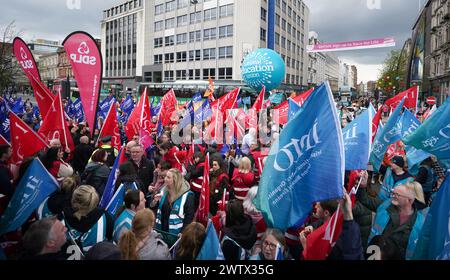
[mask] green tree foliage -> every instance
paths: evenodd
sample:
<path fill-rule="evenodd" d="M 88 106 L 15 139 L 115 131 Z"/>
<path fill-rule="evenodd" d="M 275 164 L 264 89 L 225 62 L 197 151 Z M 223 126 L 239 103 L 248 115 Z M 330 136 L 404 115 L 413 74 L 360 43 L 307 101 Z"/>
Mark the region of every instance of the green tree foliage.
<path fill-rule="evenodd" d="M 387 56 L 380 73 L 377 83 L 377 87 L 383 92 L 389 96 L 393 96 L 394 94 L 405 90 L 405 81 L 407 66 L 407 56 L 405 52 L 402 53 L 401 50 L 392 50 Z"/>

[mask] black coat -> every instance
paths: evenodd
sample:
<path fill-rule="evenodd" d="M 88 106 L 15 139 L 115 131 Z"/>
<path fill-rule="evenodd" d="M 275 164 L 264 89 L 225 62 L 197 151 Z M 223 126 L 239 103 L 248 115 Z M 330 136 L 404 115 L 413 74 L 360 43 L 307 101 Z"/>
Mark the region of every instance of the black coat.
<path fill-rule="evenodd" d="M 257 239 L 257 235 L 256 228 L 250 216 L 246 215 L 243 221 L 230 227 L 224 227 L 224 234 L 236 242 L 242 248 L 246 250 L 251 250 L 255 243 Z M 222 249 L 224 256 L 226 260 L 240 260 L 240 251 L 238 246 L 233 242 L 229 240 L 225 240 L 222 245 Z"/>
<path fill-rule="evenodd" d="M 92 162 L 87 165 L 85 170 L 82 176 L 82 182 L 83 184 L 87 184 L 94 187 L 96 190 L 100 198 L 103 194 L 103 192 L 108 179 L 110 173 L 110 169 L 106 165 Z"/>
<path fill-rule="evenodd" d="M 74 154 L 74 156 L 72 160 L 72 165 L 75 172 L 79 172 L 77 173 L 80 174 L 84 171 L 89 159 L 91 156 L 94 150 L 90 145 L 81 143 L 75 147 Z"/>
<path fill-rule="evenodd" d="M 143 156 L 139 165 L 139 167 L 134 161 L 130 161 L 133 165 L 135 169 L 139 179 L 140 179 L 143 185 L 141 189 L 142 193 L 143 192 L 146 196 L 148 192 L 148 187 L 153 181 L 154 170 L 155 168 L 153 161 L 151 161 L 144 156 Z"/>

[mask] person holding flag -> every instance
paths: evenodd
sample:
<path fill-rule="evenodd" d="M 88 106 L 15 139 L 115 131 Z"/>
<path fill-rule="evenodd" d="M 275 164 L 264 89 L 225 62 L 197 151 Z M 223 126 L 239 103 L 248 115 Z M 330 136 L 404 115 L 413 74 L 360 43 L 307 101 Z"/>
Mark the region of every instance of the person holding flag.
<path fill-rule="evenodd" d="M 280 230 L 273 228 L 268 228 L 262 237 L 261 247 L 256 249 L 256 254 L 248 258 L 251 260 L 276 260 L 278 248 L 281 248 L 282 253 L 285 260 L 287 255 L 286 246 L 286 242 L 285 238 L 283 234 Z"/>

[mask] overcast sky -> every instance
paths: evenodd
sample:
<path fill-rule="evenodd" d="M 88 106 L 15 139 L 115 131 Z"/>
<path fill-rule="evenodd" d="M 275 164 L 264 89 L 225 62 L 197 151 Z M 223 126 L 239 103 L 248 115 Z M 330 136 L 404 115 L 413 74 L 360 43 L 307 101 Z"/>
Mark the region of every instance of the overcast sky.
<path fill-rule="evenodd" d="M 402 48 L 404 41 L 411 36 L 411 29 L 418 15 L 419 7 L 426 0 L 304 0 L 310 9 L 310 29 L 318 32 L 320 41 L 329 42 L 338 42 L 378 38 L 392 36 L 396 38 L 397 48 Z M 16 30 L 21 30 L 23 38 L 27 40 L 39 38 L 62 41 L 68 34 L 76 30 L 84 30 L 96 37 L 100 37 L 100 22 L 103 10 L 123 1 L 119 0 L 10 0 L 7 4 L 3 3 L 0 13 L 0 24 L 2 28 L 10 22 L 15 19 Z M 344 61 L 358 66 L 358 80 L 366 82 L 377 78 L 378 71 L 387 54 L 392 48 L 341 52 L 335 53 Z M 369 9 L 367 2 L 380 3 L 381 9 Z M 82 5 L 78 8 L 71 9 L 67 2 L 78 2 Z"/>

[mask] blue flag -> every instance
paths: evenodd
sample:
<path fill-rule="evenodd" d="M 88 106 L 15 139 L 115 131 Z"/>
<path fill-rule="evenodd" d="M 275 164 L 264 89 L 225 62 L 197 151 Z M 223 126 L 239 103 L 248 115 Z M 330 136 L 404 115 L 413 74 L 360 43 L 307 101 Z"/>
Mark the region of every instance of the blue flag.
<path fill-rule="evenodd" d="M 299 111 L 301 107 L 300 105 L 290 98 L 289 99 L 289 104 L 288 117 L 288 121 L 292 119 L 293 119 L 294 115 Z"/>
<path fill-rule="evenodd" d="M 403 140 L 404 143 L 434 155 L 437 157 L 440 162 L 446 164 L 446 168 L 450 168 L 450 102 L 450 98 L 448 98 L 443 105 L 436 110 L 428 119 L 411 134 Z"/>
<path fill-rule="evenodd" d="M 419 166 L 422 161 L 431 156 L 430 154 L 424 151 L 416 149 L 415 147 L 408 145 L 405 146 L 406 155 L 408 163 L 408 170 L 410 174 L 417 175 Z M 402 130 L 402 139 L 406 138 L 416 130 L 421 124 L 419 120 L 406 108 L 401 118 Z"/>
<path fill-rule="evenodd" d="M 343 135 L 345 154 L 345 170 L 366 170 L 368 165 L 371 146 L 372 132 L 372 117 L 373 119 L 372 111 L 369 109 L 363 112 L 355 119 L 343 129 Z"/>
<path fill-rule="evenodd" d="M 127 95 L 126 99 L 124 101 L 121 105 L 120 107 L 122 112 L 122 114 L 120 117 L 120 121 L 124 124 L 126 124 L 130 115 L 132 112 L 134 108 L 134 103 L 132 98 L 131 95 Z"/>
<path fill-rule="evenodd" d="M 278 244 L 277 242 L 276 251 L 275 260 L 284 260 L 284 256 L 283 254 L 282 247 L 279 242 Z"/>
<path fill-rule="evenodd" d="M 222 252 L 219 239 L 218 238 L 217 234 L 212 222 L 209 219 L 208 224 L 206 231 L 206 236 L 197 258 L 197 260 L 224 260 L 223 252 Z"/>
<path fill-rule="evenodd" d="M 450 252 L 449 248 L 448 237 L 450 233 L 449 223 L 450 215 L 450 174 L 447 172 L 446 178 L 440 187 L 433 200 L 420 234 L 415 250 L 413 259 L 426 260 L 431 260 L 448 258 Z"/>
<path fill-rule="evenodd" d="M 77 122 L 82 122 L 84 119 L 84 114 L 81 99 L 79 98 L 74 101 L 76 102 L 73 102 L 74 118 Z"/>
<path fill-rule="evenodd" d="M 194 117 L 194 108 L 193 103 L 194 102 L 190 101 L 187 106 L 187 110 L 184 116 L 179 125 L 179 128 L 180 130 L 191 124 L 192 124 Z"/>
<path fill-rule="evenodd" d="M 13 104 L 11 110 L 16 114 L 20 115 L 25 113 L 24 103 L 23 102 L 21 97 L 19 97 Z"/>
<path fill-rule="evenodd" d="M 111 105 L 115 103 L 115 98 L 109 96 L 103 100 L 99 105 L 98 114 L 98 116 L 103 117 L 101 118 L 106 119 L 106 117 L 111 106 Z"/>
<path fill-rule="evenodd" d="M 124 199 L 126 192 L 127 189 L 125 184 L 121 184 L 110 201 L 106 207 L 106 211 L 112 215 L 114 218 L 116 215 L 118 210 L 122 207 L 124 203 Z M 130 183 L 131 189 L 135 190 L 139 190 L 134 182 L 131 185 Z"/>
<path fill-rule="evenodd" d="M 157 116 L 159 113 L 161 109 L 161 102 L 160 103 L 159 101 L 157 105 L 153 107 L 154 106 L 150 106 L 151 116 Z"/>
<path fill-rule="evenodd" d="M 70 97 L 68 100 L 68 102 L 66 106 L 65 106 L 64 110 L 68 116 L 72 119 L 74 119 L 74 114 L 75 116 L 74 111 L 73 103 Z"/>
<path fill-rule="evenodd" d="M 123 149 L 122 147 L 116 158 L 110 173 L 106 184 L 104 190 L 103 194 L 100 201 L 99 206 L 101 208 L 105 208 L 109 204 L 112 199 L 114 193 L 115 185 L 118 176 L 119 170 L 119 163 L 121 155 L 122 151 L 123 153 Z"/>
<path fill-rule="evenodd" d="M 286 126 L 281 133 L 278 141 L 273 144 L 263 170 L 257 196 L 254 201 L 257 208 L 261 211 L 268 226 L 284 230 L 290 227 L 297 227 L 303 223 L 311 211 L 314 202 L 343 197 L 344 161 L 344 150 L 342 133 L 329 84 L 325 82 L 315 89 L 302 108 Z"/>
<path fill-rule="evenodd" d="M 401 139 L 401 130 L 402 126 L 400 121 L 401 117 L 401 113 L 404 101 L 404 97 L 390 117 L 386 124 L 381 132 L 377 134 L 373 143 L 372 150 L 370 157 L 370 162 L 373 164 L 374 170 L 378 171 L 384 158 L 386 152 L 389 145 L 398 141 Z"/>
<path fill-rule="evenodd" d="M 192 98 L 192 100 L 194 103 L 201 102 L 202 102 L 202 96 L 200 92 L 197 92 Z"/>
<path fill-rule="evenodd" d="M 10 121 L 8 116 L 9 108 L 9 107 L 6 100 L 1 100 L 0 103 L 0 133 L 9 143 L 10 139 Z"/>
<path fill-rule="evenodd" d="M 17 230 L 30 216 L 48 196 L 60 187 L 54 177 L 48 172 L 39 159 L 35 158 L 28 168 L 20 181 L 8 206 L 0 220 L 0 235 L 9 232 Z"/>
<path fill-rule="evenodd" d="M 157 126 L 157 135 L 159 139 L 162 135 L 164 131 L 164 129 L 162 125 L 162 120 L 159 120 Z"/>

